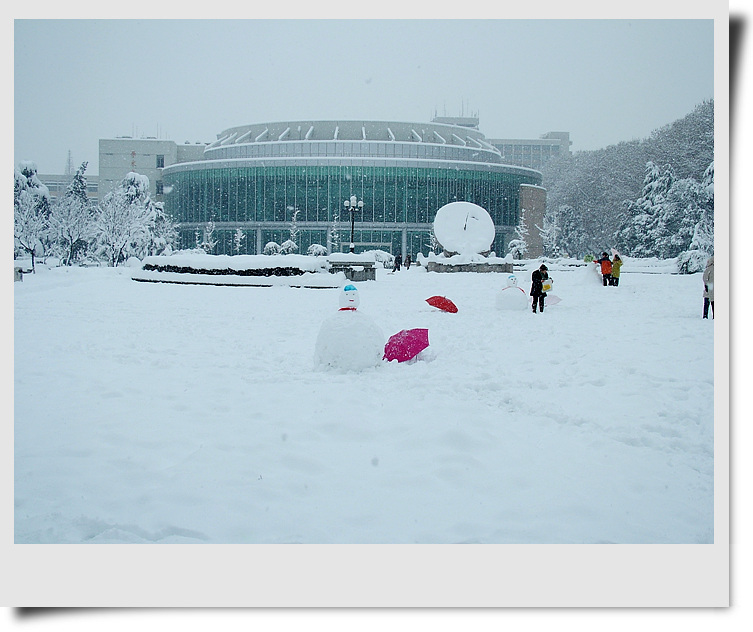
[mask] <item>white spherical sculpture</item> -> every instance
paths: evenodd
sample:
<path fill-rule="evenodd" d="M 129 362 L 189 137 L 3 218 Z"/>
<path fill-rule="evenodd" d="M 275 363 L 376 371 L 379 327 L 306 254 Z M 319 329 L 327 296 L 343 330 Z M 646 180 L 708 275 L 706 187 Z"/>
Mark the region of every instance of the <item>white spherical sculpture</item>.
<path fill-rule="evenodd" d="M 342 372 L 359 371 L 380 365 L 384 354 L 385 338 L 381 329 L 371 318 L 357 309 L 360 300 L 355 286 L 349 285 L 342 290 L 339 300 L 341 308 L 322 323 L 316 342 L 314 358 L 315 365 L 320 368 L 336 370 Z"/>
<path fill-rule="evenodd" d="M 489 251 L 495 236 L 495 227 L 490 215 L 485 209 L 473 203 L 462 201 L 448 203 L 438 210 L 433 223 L 434 233 L 437 240 L 446 251 L 467 255 L 483 253 Z"/>

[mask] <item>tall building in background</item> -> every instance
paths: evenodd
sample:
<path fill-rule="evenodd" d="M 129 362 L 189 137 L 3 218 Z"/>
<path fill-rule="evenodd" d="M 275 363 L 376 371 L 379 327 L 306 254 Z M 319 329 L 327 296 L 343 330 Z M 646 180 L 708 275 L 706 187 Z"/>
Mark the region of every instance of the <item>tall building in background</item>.
<path fill-rule="evenodd" d="M 488 139 L 489 143 L 499 150 L 503 162 L 510 164 L 518 165 L 540 170 L 549 159 L 571 155 L 570 148 L 572 144 L 569 137 L 569 132 L 549 132 L 536 139 Z"/>

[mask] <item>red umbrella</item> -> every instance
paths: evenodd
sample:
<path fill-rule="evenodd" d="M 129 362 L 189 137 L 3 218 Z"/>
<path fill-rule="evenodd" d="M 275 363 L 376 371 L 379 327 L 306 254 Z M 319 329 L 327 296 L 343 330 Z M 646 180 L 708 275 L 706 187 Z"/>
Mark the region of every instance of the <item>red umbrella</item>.
<path fill-rule="evenodd" d="M 417 329 L 403 330 L 390 337 L 385 346 L 385 350 L 383 358 L 389 361 L 396 360 L 399 362 L 404 362 L 413 358 L 429 346 L 428 333 L 428 329 L 416 328 Z"/>
<path fill-rule="evenodd" d="M 435 307 L 441 310 L 452 313 L 457 313 L 458 309 L 456 305 L 449 299 L 445 297 L 439 296 L 433 296 L 425 300 L 426 302 Z"/>

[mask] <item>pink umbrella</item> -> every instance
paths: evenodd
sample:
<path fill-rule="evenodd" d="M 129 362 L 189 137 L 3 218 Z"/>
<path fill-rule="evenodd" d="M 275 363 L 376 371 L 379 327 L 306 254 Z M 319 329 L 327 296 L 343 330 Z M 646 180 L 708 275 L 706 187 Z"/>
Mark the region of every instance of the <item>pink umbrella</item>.
<path fill-rule="evenodd" d="M 413 358 L 429 346 L 428 329 L 416 328 L 417 329 L 403 330 L 390 337 L 385 346 L 385 350 L 383 358 L 389 361 L 396 360 L 399 362 L 404 362 Z"/>
<path fill-rule="evenodd" d="M 432 296 L 425 301 L 434 307 L 435 307 L 443 311 L 453 313 L 457 313 L 458 309 L 456 305 L 449 299 L 445 297 L 441 296 Z"/>

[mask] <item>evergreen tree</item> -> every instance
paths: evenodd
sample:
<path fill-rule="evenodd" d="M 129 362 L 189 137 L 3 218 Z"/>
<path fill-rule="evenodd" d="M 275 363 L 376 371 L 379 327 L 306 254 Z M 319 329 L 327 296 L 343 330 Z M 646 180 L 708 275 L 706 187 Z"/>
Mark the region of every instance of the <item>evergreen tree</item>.
<path fill-rule="evenodd" d="M 621 246 L 622 250 L 635 257 L 650 257 L 659 256 L 659 246 L 666 237 L 666 228 L 663 222 L 668 213 L 667 207 L 669 193 L 674 181 L 671 165 L 666 165 L 663 172 L 653 161 L 647 161 L 646 166 L 642 194 L 635 202 L 629 202 L 627 206 L 628 216 L 619 233 L 617 241 Z"/>
<path fill-rule="evenodd" d="M 63 264 L 70 266 L 80 255 L 86 251 L 93 233 L 93 223 L 94 215 L 92 206 L 86 194 L 86 181 L 83 175 L 88 163 L 84 162 L 75 173 L 64 195 L 52 204 L 50 218 L 51 239 L 62 260 Z"/>
<path fill-rule="evenodd" d="M 705 171 L 703 179 L 698 188 L 700 215 L 694 227 L 692 237 L 688 249 L 680 254 L 678 258 L 678 268 L 681 273 L 689 274 L 703 271 L 708 257 L 714 254 L 714 164 L 712 161 Z"/>

